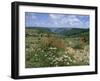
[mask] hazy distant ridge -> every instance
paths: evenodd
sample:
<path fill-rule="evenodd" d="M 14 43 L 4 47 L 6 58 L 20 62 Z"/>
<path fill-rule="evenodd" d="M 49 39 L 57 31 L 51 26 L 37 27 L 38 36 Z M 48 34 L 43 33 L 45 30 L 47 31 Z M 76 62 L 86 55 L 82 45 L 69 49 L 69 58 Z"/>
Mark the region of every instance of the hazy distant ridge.
<path fill-rule="evenodd" d="M 83 33 L 88 33 L 89 31 L 88 27 L 87 29 L 79 28 L 52 28 L 38 27 L 27 27 L 25 28 L 37 30 L 40 32 L 45 33 L 53 33 L 62 35 L 69 36 L 78 34 Z"/>

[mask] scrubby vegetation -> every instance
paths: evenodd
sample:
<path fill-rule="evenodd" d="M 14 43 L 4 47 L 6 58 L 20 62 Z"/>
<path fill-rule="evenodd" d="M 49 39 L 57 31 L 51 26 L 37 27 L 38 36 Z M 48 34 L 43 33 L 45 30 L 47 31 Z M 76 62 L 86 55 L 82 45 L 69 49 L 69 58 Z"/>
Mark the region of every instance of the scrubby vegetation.
<path fill-rule="evenodd" d="M 26 27 L 25 38 L 25 67 L 27 68 L 44 67 L 49 67 L 66 66 L 72 66 L 85 65 L 89 65 L 89 29 L 84 29 L 74 28 L 70 29 L 62 28 L 55 29 L 55 32 L 54 30 L 50 28 L 46 28 L 32 27 L 33 28 Z"/>

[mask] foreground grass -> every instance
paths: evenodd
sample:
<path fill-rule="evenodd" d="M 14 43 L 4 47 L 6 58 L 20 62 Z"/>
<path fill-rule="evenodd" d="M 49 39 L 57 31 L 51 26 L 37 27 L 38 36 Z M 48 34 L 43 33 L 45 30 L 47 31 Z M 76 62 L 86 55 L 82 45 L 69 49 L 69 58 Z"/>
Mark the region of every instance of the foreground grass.
<path fill-rule="evenodd" d="M 25 53 L 26 51 L 25 60 L 25 66 L 26 68 L 43 67 L 49 67 L 66 66 L 76 66 L 85 65 L 89 65 L 89 45 L 88 41 L 84 42 L 83 40 L 79 40 L 83 38 L 79 37 L 66 37 L 62 38 L 54 34 L 50 34 L 49 36 L 45 36 L 44 32 L 42 36 L 41 35 L 37 33 L 37 31 L 28 30 L 26 33 L 31 33 L 35 32 L 34 34 L 36 35 L 30 35 L 26 36 L 25 41 L 26 46 Z"/>

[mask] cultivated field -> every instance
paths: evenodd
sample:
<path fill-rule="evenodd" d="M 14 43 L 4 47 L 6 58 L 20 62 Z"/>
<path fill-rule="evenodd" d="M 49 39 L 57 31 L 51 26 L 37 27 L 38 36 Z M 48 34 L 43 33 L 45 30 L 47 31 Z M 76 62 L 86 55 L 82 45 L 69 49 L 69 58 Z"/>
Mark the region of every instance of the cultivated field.
<path fill-rule="evenodd" d="M 89 65 L 89 29 L 58 29 L 60 28 L 56 29 L 42 28 L 32 28 L 26 27 L 25 36 L 25 67 L 28 68 L 45 67 L 50 67 L 67 66 L 76 66 Z"/>

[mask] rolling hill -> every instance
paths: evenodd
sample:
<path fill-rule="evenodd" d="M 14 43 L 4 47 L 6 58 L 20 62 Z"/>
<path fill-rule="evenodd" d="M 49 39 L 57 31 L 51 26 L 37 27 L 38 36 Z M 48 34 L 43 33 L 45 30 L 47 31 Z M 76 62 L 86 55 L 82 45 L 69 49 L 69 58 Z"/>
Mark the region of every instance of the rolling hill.
<path fill-rule="evenodd" d="M 75 28 L 52 28 L 38 27 L 26 27 L 26 29 L 32 29 L 36 30 L 36 33 L 46 33 L 51 34 L 49 33 L 56 34 L 66 36 L 72 36 L 70 37 L 75 36 L 84 36 L 82 35 L 88 36 L 89 34 L 89 29 Z"/>

